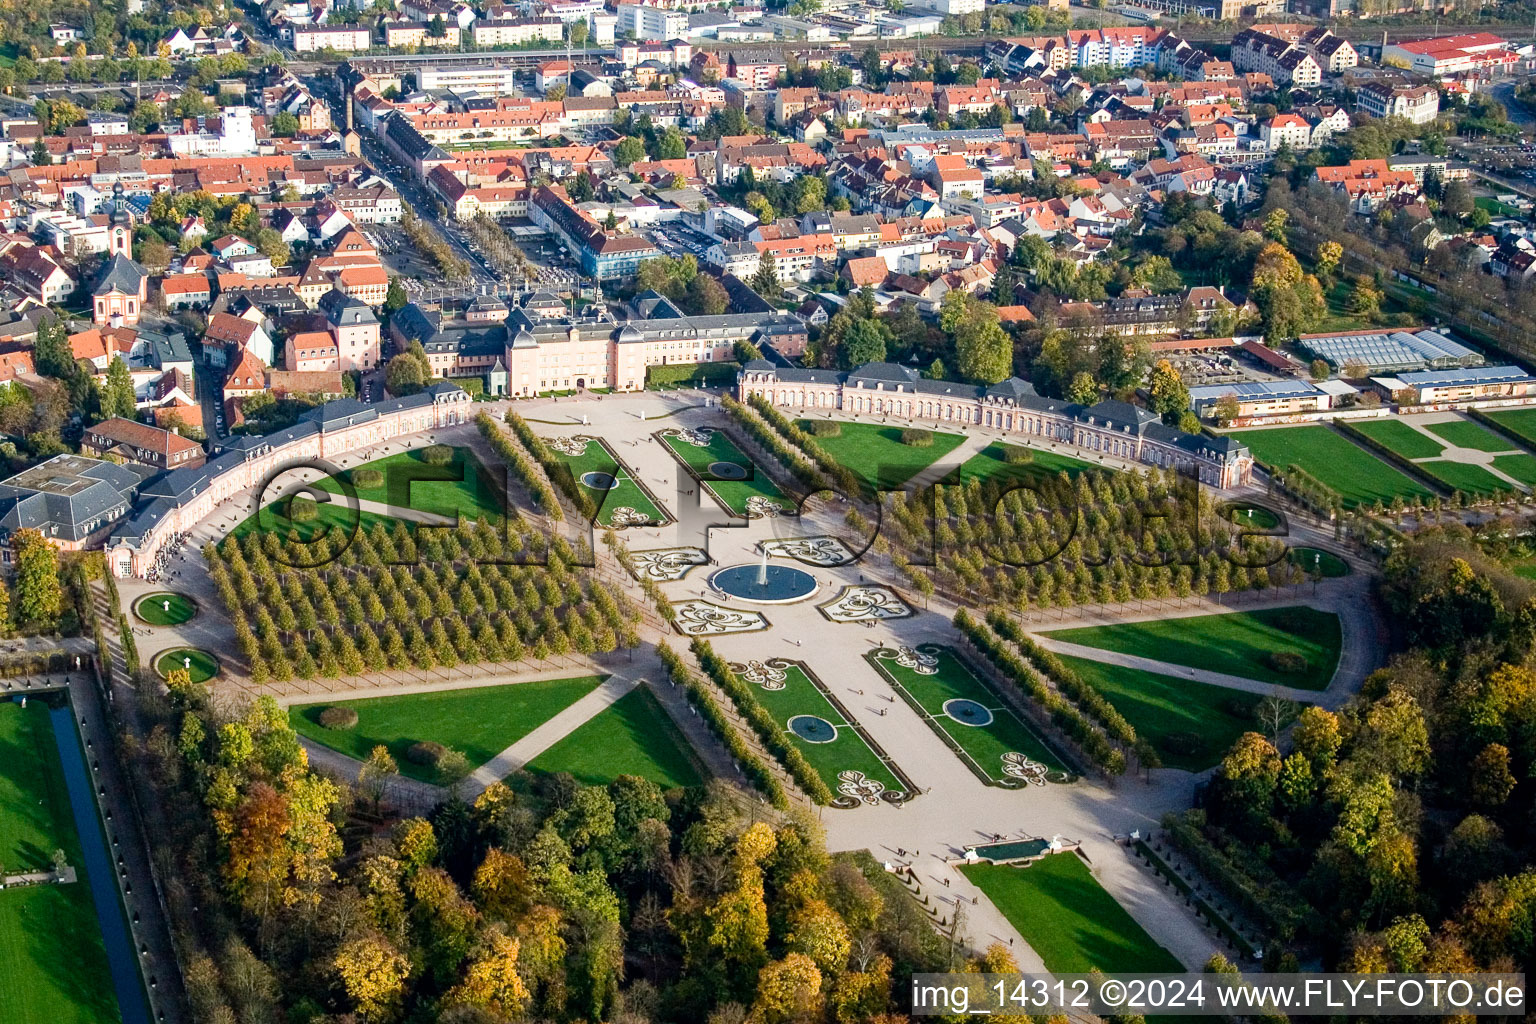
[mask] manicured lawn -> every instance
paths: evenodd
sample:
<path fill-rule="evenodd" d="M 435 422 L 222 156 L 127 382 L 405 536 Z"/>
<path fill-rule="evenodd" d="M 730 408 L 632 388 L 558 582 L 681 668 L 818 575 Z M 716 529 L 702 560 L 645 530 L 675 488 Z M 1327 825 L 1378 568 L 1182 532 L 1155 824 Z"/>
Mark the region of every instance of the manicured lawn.
<path fill-rule="evenodd" d="M 264 506 L 233 529 L 229 535 L 239 539 L 252 532 L 274 532 L 284 541 L 294 534 L 304 543 L 311 542 L 327 531 L 332 531 L 335 537 L 349 540 L 359 530 L 371 530 L 376 523 L 392 532 L 398 520 L 361 509 L 354 515 L 342 500 L 328 503 L 318 503 L 319 515 L 313 520 L 295 522 L 287 517 L 285 501 L 275 502 Z M 414 528 L 414 524 L 407 522 L 408 528 Z"/>
<path fill-rule="evenodd" d="M 992 478 L 1027 479 L 1064 472 L 1073 477 L 1084 471 L 1096 468 L 1089 463 L 1044 449 L 1029 448 L 1030 462 L 1019 464 L 1010 464 L 1005 461 L 1005 454 L 1009 448 L 1024 447 L 1003 442 L 993 442 L 962 464 L 959 471 L 961 484 L 975 477 L 985 481 Z"/>
<path fill-rule="evenodd" d="M 1248 445 L 1257 460 L 1283 474 L 1289 465 L 1295 464 L 1339 494 L 1348 507 L 1380 501 L 1389 504 L 1393 497 L 1433 496 L 1431 490 L 1321 424 L 1297 427 L 1275 428 L 1234 432 L 1227 436 Z"/>
<path fill-rule="evenodd" d="M 1494 433 L 1476 422 L 1469 420 L 1455 420 L 1425 425 L 1427 429 L 1453 446 L 1488 452 L 1505 452 L 1516 450 L 1513 442 Z"/>
<path fill-rule="evenodd" d="M 1452 490 L 1477 495 L 1482 495 L 1508 491 L 1513 489 L 1509 483 L 1493 475 L 1481 466 L 1444 459 L 1438 459 L 1417 463 L 1419 468 Z"/>
<path fill-rule="evenodd" d="M 1308 547 L 1290 549 L 1288 556 L 1290 561 L 1300 566 L 1309 574 L 1316 570 L 1325 578 L 1335 578 L 1348 575 L 1351 570 L 1347 562 L 1330 552 L 1320 549 Z"/>
<path fill-rule="evenodd" d="M 598 506 L 597 520 L 600 525 L 613 526 L 616 513 L 622 521 L 630 515 L 619 510 L 626 509 L 647 517 L 652 524 L 663 524 L 670 519 L 650 497 L 645 490 L 620 467 L 617 457 L 602 439 L 594 438 L 588 440 L 583 451 L 575 456 L 557 450 L 545 439 L 554 455 L 568 466 L 578 486 L 591 496 Z M 608 489 L 598 485 L 611 479 L 615 485 Z"/>
<path fill-rule="evenodd" d="M 603 676 L 584 677 L 295 706 L 289 709 L 290 722 L 300 734 L 354 759 L 365 760 L 375 745 L 386 745 L 404 775 L 432 782 L 436 775 L 432 767 L 410 763 L 405 754 L 415 742 L 432 741 L 464 753 L 471 765 L 477 767 L 597 687 Z M 350 730 L 330 730 L 319 724 L 320 712 L 336 704 L 356 710 L 359 723 Z"/>
<path fill-rule="evenodd" d="M 888 790 L 905 791 L 906 786 L 865 741 L 852 722 L 842 715 L 822 691 L 798 665 L 791 663 L 781 670 L 785 673 L 782 689 L 770 689 L 749 679 L 738 669 L 738 674 L 772 716 L 784 727 L 787 739 L 800 750 L 834 795 L 838 794 L 840 772 L 852 770 L 881 783 Z M 805 738 L 790 728 L 790 721 L 798 716 L 812 716 L 834 727 L 835 735 L 830 741 L 816 742 Z"/>
<path fill-rule="evenodd" d="M 1041 634 L 1059 641 L 1286 686 L 1310 689 L 1325 689 L 1335 669 L 1342 641 L 1337 615 L 1299 606 L 1242 612 L 1145 621 L 1053 631 Z M 1293 674 L 1279 672 L 1269 666 L 1265 656 L 1275 652 L 1292 652 L 1306 657 L 1307 671 Z"/>
<path fill-rule="evenodd" d="M 162 654 L 156 661 L 155 668 L 163 677 L 173 670 L 184 669 L 188 670 L 193 683 L 205 682 L 217 675 L 219 670 L 218 660 L 209 652 L 194 648 L 178 648 Z"/>
<path fill-rule="evenodd" d="M 1246 529 L 1261 530 L 1267 530 L 1272 529 L 1279 525 L 1279 518 L 1268 509 L 1260 507 L 1233 508 L 1228 514 L 1230 521 L 1237 525 Z"/>
<path fill-rule="evenodd" d="M 141 597 L 134 605 L 134 613 L 139 619 L 153 626 L 166 626 L 182 624 L 190 620 L 197 613 L 197 604 L 185 595 L 173 592 L 159 592 Z"/>
<path fill-rule="evenodd" d="M 584 785 L 607 785 L 622 774 L 643 777 L 667 789 L 700 785 L 704 779 L 688 744 L 651 692 L 642 684 L 539 755 L 525 767 L 529 773 L 567 772 Z"/>
<path fill-rule="evenodd" d="M 1536 448 L 1536 408 L 1524 408 L 1488 412 L 1484 415 L 1505 429 L 1520 437 L 1528 447 Z"/>
<path fill-rule="evenodd" d="M 73 884 L 36 886 L 0 891 L 0 1017 L 0 1024 L 104 1024 L 121 1020 L 62 771 L 48 708 L 42 700 L 32 700 L 25 709 L 10 700 L 0 704 L 0 863 L 8 873 L 51 868 L 53 852 L 60 848 L 80 876 Z"/>
<path fill-rule="evenodd" d="M 1076 853 L 1052 854 L 1026 867 L 980 864 L 963 866 L 961 870 L 971 882 L 979 887 L 1042 959 L 1047 970 L 1056 973 L 1086 973 L 1096 969 L 1108 973 L 1179 972 L 1185 967 L 1157 943 L 1096 880 Z"/>
<path fill-rule="evenodd" d="M 1000 697 L 948 648 L 925 644 L 918 652 L 937 659 L 932 673 L 919 672 L 915 666 L 902 665 L 895 657 L 879 657 L 874 651 L 865 657 L 919 712 L 932 729 L 961 747 L 962 757 L 979 776 L 995 785 L 1011 779 L 1003 770 L 1003 754 L 1019 753 L 1056 771 L 1066 771 L 1062 763 L 1033 730 L 1004 705 Z M 945 703 L 956 700 L 974 702 L 990 711 L 990 723 L 971 725 L 946 713 Z"/>
<path fill-rule="evenodd" d="M 1496 455 L 1492 462 L 1493 467 L 1523 484 L 1530 486 L 1536 486 L 1536 457 L 1525 454 Z"/>
<path fill-rule="evenodd" d="M 892 490 L 901 488 L 914 476 L 960 445 L 964 439 L 962 435 L 932 431 L 932 444 L 927 447 L 914 447 L 901 443 L 901 426 L 842 422 L 838 436 L 814 438 L 815 442 L 835 460 L 853 471 L 867 487 Z"/>
<path fill-rule="evenodd" d="M 341 474 L 355 487 L 358 499 L 450 517 L 458 516 L 476 521 L 501 518 L 504 514 L 504 501 L 487 470 L 469 448 L 454 447 L 452 462 L 444 466 L 429 466 L 424 460 L 422 447 L 374 460 L 348 469 Z M 365 488 L 356 486 L 355 472 L 365 468 L 380 471 L 384 478 L 380 486 Z M 336 480 L 326 478 L 315 484 L 322 489 L 340 493 L 342 488 Z M 448 479 L 435 479 L 431 477 L 452 477 Z"/>
<path fill-rule="evenodd" d="M 737 516 L 746 516 L 748 500 L 757 497 L 775 503 L 786 511 L 794 505 L 782 492 L 723 431 L 703 428 L 708 434 L 708 445 L 701 446 L 690 443 L 674 433 L 663 433 L 662 439 L 674 456 L 695 473 L 705 487 L 727 511 Z"/>
<path fill-rule="evenodd" d="M 1439 456 L 1445 446 L 1403 422 L 1395 420 L 1370 420 L 1352 424 L 1357 430 L 1407 459 L 1435 458 Z M 1436 426 L 1431 426 L 1429 430 L 1435 430 Z"/>
<path fill-rule="evenodd" d="M 1258 728 L 1253 711 L 1261 699 L 1260 695 L 1161 674 L 1114 666 L 1088 659 L 1067 656 L 1062 659 L 1121 712 L 1141 736 L 1154 746 L 1166 766 L 1198 773 L 1217 764 L 1242 733 Z"/>

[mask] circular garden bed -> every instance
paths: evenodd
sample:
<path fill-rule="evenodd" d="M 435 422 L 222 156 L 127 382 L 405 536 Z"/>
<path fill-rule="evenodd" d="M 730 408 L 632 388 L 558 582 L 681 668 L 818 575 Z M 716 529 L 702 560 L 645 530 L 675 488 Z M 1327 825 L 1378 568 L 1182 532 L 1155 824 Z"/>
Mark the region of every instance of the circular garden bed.
<path fill-rule="evenodd" d="M 183 647 L 169 650 L 158 656 L 155 661 L 155 669 L 163 677 L 167 677 L 170 672 L 180 669 L 187 669 L 193 683 L 207 682 L 219 674 L 219 664 L 217 658 L 209 652 L 197 648 Z"/>
<path fill-rule="evenodd" d="M 1306 547 L 1298 547 L 1290 550 L 1289 559 L 1309 574 L 1317 572 L 1324 578 L 1338 578 L 1349 574 L 1351 570 L 1347 562 L 1338 556 L 1322 549 Z"/>
<path fill-rule="evenodd" d="M 198 606 L 191 598 L 179 593 L 171 592 L 156 592 L 140 598 L 132 605 L 135 617 L 152 626 L 175 626 L 190 621 L 197 614 Z"/>

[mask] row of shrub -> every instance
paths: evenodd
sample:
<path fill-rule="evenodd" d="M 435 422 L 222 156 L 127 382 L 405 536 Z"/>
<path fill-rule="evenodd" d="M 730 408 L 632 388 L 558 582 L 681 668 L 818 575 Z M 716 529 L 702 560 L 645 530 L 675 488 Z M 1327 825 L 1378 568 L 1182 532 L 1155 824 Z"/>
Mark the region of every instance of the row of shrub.
<path fill-rule="evenodd" d="M 556 521 L 563 520 L 563 512 L 556 494 L 542 473 L 514 443 L 504 435 L 489 415 L 483 412 L 476 417 L 477 427 L 491 447 L 528 491 L 537 507 L 549 518 Z M 508 422 L 512 423 L 513 414 L 509 413 Z"/>
<path fill-rule="evenodd" d="M 857 475 L 830 455 L 804 430 L 785 416 L 765 398 L 760 395 L 752 395 L 749 399 L 750 406 L 789 444 L 802 450 L 831 481 L 847 496 L 854 496 L 860 493 L 860 483 Z"/>
<path fill-rule="evenodd" d="M 1099 723 L 1110 738 L 1134 750 L 1142 764 L 1149 768 L 1160 767 L 1161 761 L 1155 750 L 1138 736 L 1134 728 L 1114 706 L 1095 688 L 1084 680 L 1055 654 L 1042 646 L 1019 625 L 998 608 L 987 613 L 986 622 L 998 635 L 1015 645 L 1030 663 L 1054 683 L 1057 689 L 1082 711 Z"/>
<path fill-rule="evenodd" d="M 1413 479 L 1426 485 L 1433 491 L 1442 491 L 1446 489 L 1445 483 L 1438 480 L 1413 461 L 1348 422 L 1335 420 L 1336 427 L 1347 437 L 1366 448 L 1374 454 Z"/>
<path fill-rule="evenodd" d="M 612 529 L 605 531 L 603 539 L 623 568 L 639 581 L 642 590 L 665 622 L 673 622 L 676 614 L 673 605 L 656 581 L 648 577 L 642 577 L 635 569 L 632 557 L 627 547 Z"/>
<path fill-rule="evenodd" d="M 775 429 L 761 418 L 751 413 L 744 405 L 725 395 L 722 399 L 722 407 L 754 440 L 764 448 L 804 486 L 813 491 L 827 487 L 827 482 L 811 462 L 805 452 L 791 447 Z"/>
<path fill-rule="evenodd" d="M 739 712 L 752 726 L 765 746 L 783 765 L 802 790 L 818 804 L 829 804 L 834 798 L 830 789 L 800 751 L 785 739 L 785 730 L 764 707 L 748 685 L 739 678 L 726 661 L 717 654 L 707 640 L 696 638 L 691 642 L 691 649 L 705 671 L 735 704 Z"/>
<path fill-rule="evenodd" d="M 985 625 L 963 608 L 957 610 L 953 620 L 956 627 L 992 665 L 1025 696 L 1048 714 L 1052 723 L 1074 742 L 1090 762 L 1108 775 L 1116 776 L 1124 773 L 1127 765 L 1124 753 L 1111 742 L 1103 730 L 1062 696 L 1047 686 L 1041 677 Z"/>
<path fill-rule="evenodd" d="M 688 700 L 756 787 L 765 794 L 776 808 L 787 810 L 790 805 L 783 786 L 768 767 L 748 745 L 708 690 L 688 667 L 681 657 L 666 642 L 657 644 L 657 652 L 672 681 L 683 687 Z"/>
<path fill-rule="evenodd" d="M 549 447 L 515 411 L 508 409 L 505 419 L 519 440 L 543 469 L 545 473 L 566 496 L 587 521 L 594 521 L 598 511 L 598 504 L 577 482 L 569 465 L 557 457 Z"/>
<path fill-rule="evenodd" d="M 1167 814 L 1161 822 L 1166 839 L 1210 884 L 1267 932 L 1289 942 L 1303 929 L 1311 929 L 1305 913 L 1308 904 L 1269 871 L 1267 867 L 1257 861 L 1241 864 L 1227 851 L 1216 845 L 1207 835 L 1207 823 L 1204 810 L 1194 809 L 1181 814 Z"/>

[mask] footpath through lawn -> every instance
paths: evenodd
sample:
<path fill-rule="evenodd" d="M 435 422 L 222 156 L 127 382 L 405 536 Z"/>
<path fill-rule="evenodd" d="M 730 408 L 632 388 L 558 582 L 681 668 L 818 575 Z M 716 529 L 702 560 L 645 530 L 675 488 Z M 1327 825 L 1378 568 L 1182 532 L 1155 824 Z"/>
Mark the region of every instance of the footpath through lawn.
<path fill-rule="evenodd" d="M 534 681 L 487 687 L 475 687 L 416 694 L 315 703 L 289 707 L 289 719 L 298 733 L 358 761 L 366 760 L 376 745 L 384 745 L 395 759 L 403 775 L 425 781 L 437 781 L 434 767 L 413 763 L 406 753 L 415 742 L 435 742 L 464 754 L 473 768 L 479 766 L 596 688 L 605 676 L 585 676 L 576 678 Z M 320 724 L 320 713 L 332 706 L 351 708 L 359 714 L 357 723 L 352 729 L 330 729 Z"/>
<path fill-rule="evenodd" d="M 1336 668 L 1342 641 L 1338 615 L 1301 606 L 1083 627 L 1040 633 L 1050 639 L 1289 687 L 1325 690 Z M 1307 661 L 1304 671 L 1288 672 L 1277 668 L 1270 655 L 1287 653 L 1299 655 Z"/>

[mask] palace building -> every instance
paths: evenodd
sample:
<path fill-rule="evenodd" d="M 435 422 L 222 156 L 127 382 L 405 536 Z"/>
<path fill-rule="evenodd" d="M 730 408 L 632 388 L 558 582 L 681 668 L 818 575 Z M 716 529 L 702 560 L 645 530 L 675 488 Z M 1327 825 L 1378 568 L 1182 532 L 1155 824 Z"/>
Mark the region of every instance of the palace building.
<path fill-rule="evenodd" d="M 1253 459 L 1247 447 L 1236 440 L 1184 433 L 1163 424 L 1155 413 L 1121 401 L 1102 401 L 1090 407 L 1040 396 L 1031 384 L 1015 377 L 990 387 L 922 378 L 915 369 L 890 363 L 869 363 L 848 372 L 778 367 L 764 359 L 747 362 L 738 376 L 737 393 L 742 400 L 758 394 L 777 407 L 793 411 L 835 410 L 850 414 L 900 417 L 936 426 L 976 426 L 1002 431 L 1007 437 L 1023 442 L 1064 444 L 1079 449 L 1084 456 L 1101 455 L 1198 474 L 1199 481 L 1213 487 L 1230 488 L 1250 483 Z"/>

